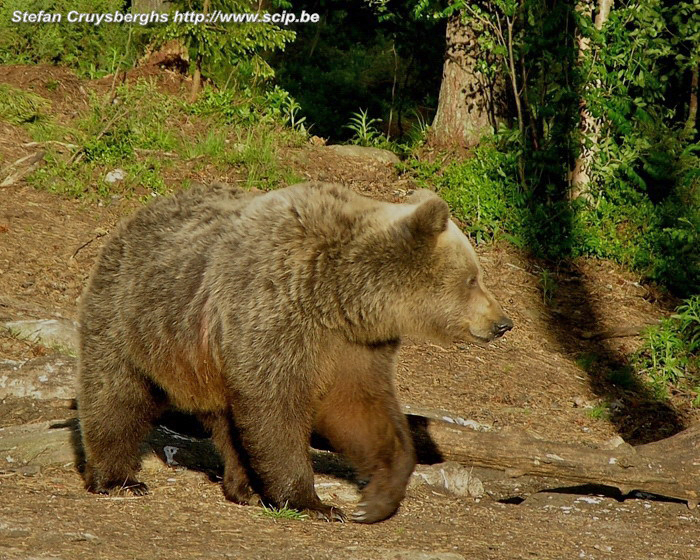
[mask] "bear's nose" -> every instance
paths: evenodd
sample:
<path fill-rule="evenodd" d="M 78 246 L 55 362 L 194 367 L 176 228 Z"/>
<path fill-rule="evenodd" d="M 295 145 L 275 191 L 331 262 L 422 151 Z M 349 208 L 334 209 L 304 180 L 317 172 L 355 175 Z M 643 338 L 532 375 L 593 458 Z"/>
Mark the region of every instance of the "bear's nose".
<path fill-rule="evenodd" d="M 502 336 L 508 331 L 512 329 L 514 325 L 511 319 L 507 317 L 502 317 L 494 326 L 494 333 L 497 338 Z"/>

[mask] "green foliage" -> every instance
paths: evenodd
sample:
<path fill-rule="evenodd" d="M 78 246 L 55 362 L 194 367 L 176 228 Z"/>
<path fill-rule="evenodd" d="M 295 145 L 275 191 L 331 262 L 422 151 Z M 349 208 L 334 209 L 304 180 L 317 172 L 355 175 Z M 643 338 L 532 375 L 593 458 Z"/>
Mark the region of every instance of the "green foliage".
<path fill-rule="evenodd" d="M 267 190 L 294 183 L 303 180 L 291 170 L 280 166 L 278 162 L 278 147 L 283 137 L 279 132 L 275 134 L 272 130 L 261 127 L 238 132 L 238 140 L 234 145 L 233 149 L 226 153 L 225 162 L 229 165 L 240 165 L 245 166 L 247 172 L 245 185 L 263 190 Z"/>
<path fill-rule="evenodd" d="M 685 301 L 670 318 L 662 320 L 660 324 L 648 328 L 644 336 L 644 344 L 635 356 L 635 365 L 640 373 L 646 374 L 659 394 L 665 395 L 670 387 L 679 391 L 695 393 L 695 405 L 700 405 L 700 295 L 696 295 Z"/>
<path fill-rule="evenodd" d="M 212 88 L 208 88 L 201 94 L 196 102 L 186 107 L 187 111 L 194 115 L 210 117 L 220 122 L 231 125 L 250 126 L 263 124 L 288 126 L 295 132 L 305 138 L 307 134 L 305 124 L 306 118 L 300 115 L 300 106 L 292 96 L 280 87 L 276 86 L 271 89 L 258 89 L 247 87 L 240 90 L 228 89 L 216 90 Z"/>
<path fill-rule="evenodd" d="M 286 91 L 275 90 L 276 101 L 267 103 L 268 93 L 236 95 L 231 89 L 218 92 L 206 91 L 197 103 L 189 104 L 161 92 L 150 82 L 120 85 L 116 91 L 116 103 L 108 103 L 100 96 L 92 95 L 88 112 L 69 129 L 50 124 L 39 129 L 33 124 L 28 124 L 34 135 L 40 131 L 44 140 L 76 143 L 77 147 L 71 157 L 55 152 L 53 143 L 47 146 L 46 164 L 37 170 L 29 179 L 35 186 L 71 197 L 109 200 L 113 196 L 137 196 L 144 200 L 170 191 L 165 178 L 175 166 L 197 170 L 209 165 L 227 172 L 238 168 L 244 176 L 246 186 L 269 190 L 299 179 L 279 163 L 278 148 L 280 144 L 294 145 L 306 136 L 300 130 L 303 122 L 294 114 L 297 131 L 291 129 L 288 110 L 295 110 Z M 106 174 L 116 168 L 123 169 L 126 178 L 116 183 L 105 182 Z"/>
<path fill-rule="evenodd" d="M 539 282 L 543 300 L 546 305 L 550 304 L 557 290 L 557 284 L 554 275 L 546 269 L 542 269 L 540 272 Z"/>
<path fill-rule="evenodd" d="M 306 135 L 307 131 L 305 125 L 306 117 L 300 115 L 301 109 L 301 105 L 285 90 L 276 85 L 273 90 L 266 92 L 266 106 L 271 115 L 281 119 L 282 123 L 289 126 L 293 130 Z"/>
<path fill-rule="evenodd" d="M 105 103 L 103 99 L 97 96 L 92 96 L 90 112 L 79 124 L 82 135 L 82 142 L 86 161 L 104 164 L 112 164 L 134 156 L 134 149 L 169 150 L 175 146 L 175 139 L 172 131 L 168 129 L 168 120 L 179 110 L 174 99 L 158 91 L 153 83 L 141 81 L 132 85 L 121 85 L 116 92 L 118 103 Z"/>
<path fill-rule="evenodd" d="M 386 143 L 386 139 L 382 135 L 380 131 L 376 128 L 376 123 L 380 122 L 381 119 L 369 118 L 367 110 L 360 109 L 359 112 L 353 113 L 349 123 L 345 127 L 350 129 L 353 133 L 350 143 L 362 146 L 373 146 L 377 147 Z"/>
<path fill-rule="evenodd" d="M 525 207 L 525 198 L 515 176 L 515 159 L 513 155 L 497 149 L 495 142 L 487 140 L 475 148 L 469 158 L 463 162 L 454 162 L 441 169 L 439 164 L 419 163 L 415 160 L 409 163 L 419 180 L 427 187 L 436 187 L 437 191 L 451 206 L 456 216 L 464 223 L 466 230 L 475 240 L 477 244 L 489 242 L 503 235 L 518 245 L 523 246 L 526 241 L 522 235 L 524 224 L 522 212 Z"/>
<path fill-rule="evenodd" d="M 430 130 L 430 126 L 423 115 L 418 111 L 414 109 L 411 112 L 413 123 L 410 128 L 406 139 L 402 145 L 406 147 L 406 151 L 409 152 L 424 145 L 428 137 Z"/>
<path fill-rule="evenodd" d="M 595 28 L 590 11 L 575 12 L 573 4 L 543 0 L 493 0 L 477 3 L 455 0 L 445 6 L 431 0 L 413 2 L 416 15 L 445 18 L 459 11 L 475 34 L 481 50 L 491 55 L 480 60 L 480 72 L 485 79 L 504 78 L 509 105 L 514 108 L 516 95 L 522 106 L 522 114 L 503 127 L 485 149 L 476 150 L 472 159 L 449 167 L 434 179 L 426 178 L 443 191 L 479 242 L 502 235 L 542 256 L 557 259 L 586 255 L 612 259 L 630 266 L 685 297 L 700 291 L 700 159 L 696 133 L 687 121 L 690 71 L 700 64 L 700 14 L 698 0 L 675 2 L 628 0 L 616 2 L 602 31 Z M 570 173 L 582 141 L 591 155 L 589 194 L 591 203 L 568 201 Z M 580 137 L 581 106 L 589 112 L 595 124 Z M 389 2 L 380 2 L 382 10 L 391 13 Z M 588 47 L 580 50 L 579 37 Z"/>
<path fill-rule="evenodd" d="M 169 23 L 155 29 L 155 40 L 159 43 L 174 39 L 182 40 L 189 51 L 190 59 L 194 61 L 201 60 L 205 74 L 219 76 L 231 75 L 231 69 L 237 70 L 242 75 L 254 79 L 269 79 L 274 75 L 274 71 L 262 55 L 263 51 L 272 51 L 284 48 L 285 44 L 293 40 L 296 34 L 292 31 L 280 29 L 277 25 L 258 23 L 233 23 L 224 24 L 217 22 L 192 23 L 176 22 L 171 17 Z M 243 0 L 209 0 L 208 13 L 219 10 L 223 13 L 241 13 L 250 12 L 253 7 L 250 1 Z M 203 13 L 205 0 L 178 0 L 170 3 L 173 8 L 185 12 Z M 270 3 L 269 10 L 273 10 L 278 7 L 290 7 L 289 3 L 277 0 Z"/>
<path fill-rule="evenodd" d="M 132 36 L 134 28 L 138 37 L 144 33 L 143 26 L 123 24 L 104 24 L 96 26 L 91 23 L 69 23 L 65 16 L 71 9 L 81 13 L 109 13 L 126 10 L 126 0 L 3 0 L 0 4 L 0 64 L 54 63 L 74 67 L 82 74 L 92 78 L 112 72 L 125 54 L 131 63 L 139 55 L 135 48 L 129 49 L 127 45 L 136 43 L 136 38 Z M 48 13 L 61 13 L 64 17 L 60 23 L 14 23 L 10 20 L 15 10 L 36 13 L 42 10 Z"/>
<path fill-rule="evenodd" d="M 235 75 L 246 81 L 271 78 L 274 72 L 261 53 L 281 49 L 295 37 L 295 33 L 270 24 L 254 23 L 199 23 L 175 22 L 173 16 L 176 9 L 182 12 L 203 12 L 204 0 L 176 0 L 167 3 L 172 10 L 168 23 L 157 23 L 147 26 L 140 23 L 73 23 L 66 21 L 68 12 L 108 14 L 116 12 L 129 13 L 131 3 L 123 0 L 4 0 L 0 4 L 0 64 L 52 63 L 70 66 L 86 77 L 97 78 L 115 71 L 120 67 L 131 67 L 145 51 L 147 46 L 156 46 L 170 39 L 181 39 L 188 49 L 191 61 L 200 61 L 204 72 L 222 84 Z M 10 20 L 15 10 L 37 13 L 41 11 L 62 14 L 64 19 L 58 23 L 14 23 Z M 210 0 L 209 11 L 218 10 L 224 13 L 251 12 L 252 4 L 244 0 Z M 290 7 L 286 1 L 272 2 L 269 8 Z"/>
<path fill-rule="evenodd" d="M 377 17 L 374 1 L 358 0 L 325 0 L 320 3 L 315 0 L 294 1 L 294 9 L 320 13 L 321 23 L 296 27 L 297 39 L 283 53 L 272 58 L 271 63 L 275 68 L 277 82 L 294 96 L 316 134 L 338 141 L 348 141 L 352 132 L 345 126 L 359 106 L 366 109 L 369 114 L 382 119 L 383 125 L 379 128 L 394 140 L 406 142 L 417 120 L 416 113 L 431 117 L 437 101 L 444 54 L 444 22 L 418 19 L 412 15 L 410 3 L 396 2 L 391 3 L 391 17 Z"/>
<path fill-rule="evenodd" d="M 618 182 L 615 187 L 600 195 L 595 205 L 547 198 L 523 188 L 518 177 L 518 150 L 510 148 L 509 137 L 487 138 L 473 150 L 468 159 L 443 166 L 412 160 L 407 165 L 422 185 L 437 190 L 449 204 L 477 245 L 504 238 L 520 248 L 529 248 L 536 256 L 556 260 L 568 257 L 590 256 L 610 259 L 629 266 L 685 296 L 700 292 L 700 261 L 697 249 L 700 245 L 700 182 L 698 157 L 688 152 L 683 168 L 677 168 L 678 182 L 673 193 L 657 203 L 628 183 Z"/>

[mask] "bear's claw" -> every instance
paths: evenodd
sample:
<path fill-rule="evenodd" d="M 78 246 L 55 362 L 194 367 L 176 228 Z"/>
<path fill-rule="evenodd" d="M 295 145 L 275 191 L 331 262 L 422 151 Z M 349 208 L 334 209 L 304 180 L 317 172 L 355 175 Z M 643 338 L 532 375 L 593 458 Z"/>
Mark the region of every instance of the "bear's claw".
<path fill-rule="evenodd" d="M 321 509 L 306 510 L 304 511 L 310 518 L 328 522 L 336 522 L 345 523 L 347 519 L 346 515 L 342 511 L 342 510 L 336 507 L 329 507 Z"/>

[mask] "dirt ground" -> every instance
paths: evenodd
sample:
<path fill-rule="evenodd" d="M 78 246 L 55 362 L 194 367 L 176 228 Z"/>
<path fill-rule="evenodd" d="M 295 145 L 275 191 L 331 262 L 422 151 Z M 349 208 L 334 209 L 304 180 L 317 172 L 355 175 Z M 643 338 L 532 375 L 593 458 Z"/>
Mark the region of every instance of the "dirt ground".
<path fill-rule="evenodd" d="M 570 488 L 564 491 L 554 481 L 548 492 L 529 494 L 525 484 L 508 496 L 487 494 L 480 499 L 449 496 L 423 486 L 411 488 L 396 517 L 373 526 L 272 519 L 258 509 L 225 502 L 219 486 L 200 473 L 147 464 L 142 475 L 153 491 L 147 497 L 103 497 L 87 494 L 72 463 L 29 473 L 14 472 L 0 456 L 0 559 L 202 559 L 206 558 L 375 559 L 604 559 L 700 559 L 700 513 L 679 502 L 646 496 L 622 500 L 613 490 L 602 488 Z M 653 287 L 640 285 L 638 277 L 610 263 L 584 259 L 554 267 L 503 244 L 478 249 L 488 284 L 516 324 L 515 329 L 490 346 L 456 345 L 445 347 L 407 339 L 401 352 L 397 386 L 402 402 L 440 408 L 498 429 L 513 425 L 550 440 L 595 445 L 619 435 L 633 445 L 659 440 L 699 420 L 680 398 L 658 403 L 635 378 L 616 385 L 609 373 L 623 371 L 627 356 L 640 344 L 637 337 L 597 339 L 589 334 L 615 327 L 644 324 L 667 315 L 674 304 Z M 20 184 L 0 189 L 0 321 L 58 316 L 75 318 L 78 298 L 104 239 L 120 218 L 132 212 L 140 203 L 123 199 L 106 206 L 63 198 Z M 319 145 L 286 151 L 283 158 L 303 177 L 341 182 L 369 196 L 395 201 L 413 186 L 411 180 L 383 164 L 347 159 Z M 0 74 L 0 80 L 27 89 L 40 89 L 65 114 L 84 101 L 86 85 L 62 70 L 34 76 L 14 71 Z M 0 426 L 71 417 L 64 404 L 9 397 L 0 403 Z M 56 351 L 3 333 L 0 337 L 0 358 L 22 360 Z M 0 122 L 0 162 L 13 161 L 24 154 L 18 144 L 27 141 L 21 130 Z M 352 500 L 331 491 L 328 500 L 351 512 Z M 545 267 L 555 280 L 549 293 L 543 294 L 540 278 Z M 47 95 L 42 80 L 57 82 L 66 95 Z M 333 479 L 319 474 L 318 483 L 333 488 Z"/>

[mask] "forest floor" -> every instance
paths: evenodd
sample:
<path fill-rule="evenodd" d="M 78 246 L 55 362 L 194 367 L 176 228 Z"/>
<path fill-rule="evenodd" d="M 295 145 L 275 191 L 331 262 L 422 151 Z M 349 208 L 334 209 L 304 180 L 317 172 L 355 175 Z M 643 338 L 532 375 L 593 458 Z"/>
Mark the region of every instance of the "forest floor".
<path fill-rule="evenodd" d="M 488 475 L 484 474 L 485 495 L 480 498 L 459 498 L 421 486 L 412 487 L 395 517 L 372 526 L 275 519 L 256 509 L 226 502 L 218 485 L 200 473 L 147 463 L 142 476 L 153 492 L 140 498 L 109 498 L 88 494 L 73 464 L 47 466 L 30 475 L 12 469 L 0 456 L 0 559 L 60 558 L 69 559 L 331 558 L 428 560 L 503 559 L 700 558 L 700 510 L 689 510 L 683 502 L 640 496 L 623 499 L 611 488 L 565 488 L 555 482 L 545 491 L 530 494 L 525 483 L 508 496 L 489 491 Z M 460 344 L 444 347 L 409 339 L 402 348 L 396 383 L 401 401 L 445 410 L 496 429 L 515 426 L 552 441 L 599 445 L 619 434 L 632 445 L 662 439 L 700 420 L 698 413 L 678 399 L 659 401 L 625 366 L 641 340 L 635 337 L 597 339 L 589 334 L 622 326 L 645 324 L 668 315 L 674 302 L 614 263 L 584 259 L 555 265 L 536 260 L 510 246 L 497 244 L 478 248 L 488 285 L 517 325 L 511 332 L 487 347 Z M 77 301 L 107 232 L 141 204 L 125 197 L 108 204 L 71 199 L 35 189 L 22 181 L 0 190 L 0 322 L 27 318 L 76 317 Z M 323 145 L 284 149 L 279 157 L 301 177 L 342 183 L 364 194 L 384 200 L 397 200 L 413 186 L 411 179 L 384 163 L 340 156 Z M 0 72 L 0 81 L 29 89 L 42 88 L 50 81 L 66 85 L 43 92 L 67 115 L 80 109 L 87 89 L 101 85 L 82 82 L 62 69 L 40 71 L 16 67 Z M 60 402 L 10 397 L 0 401 L 0 427 L 67 418 L 75 414 Z M 21 361 L 58 351 L 0 332 L 0 359 Z M 0 162 L 12 162 L 26 153 L 27 134 L 19 127 L 0 122 Z M 175 186 L 186 176 L 200 181 L 229 180 L 235 175 L 204 167 L 195 172 L 187 168 L 167 179 Z M 347 496 L 331 494 L 327 499 L 350 512 L 354 504 Z M 319 483 L 331 484 L 329 475 L 319 475 Z M 549 279 L 543 291 L 543 269 Z"/>

